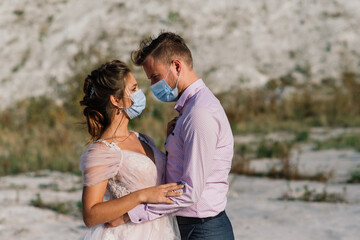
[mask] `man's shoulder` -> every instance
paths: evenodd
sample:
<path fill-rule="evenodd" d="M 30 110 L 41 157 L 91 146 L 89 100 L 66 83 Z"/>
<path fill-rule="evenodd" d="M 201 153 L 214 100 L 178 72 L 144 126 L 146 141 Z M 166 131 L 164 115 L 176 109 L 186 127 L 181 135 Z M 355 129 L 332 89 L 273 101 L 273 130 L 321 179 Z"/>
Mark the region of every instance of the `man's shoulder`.
<path fill-rule="evenodd" d="M 214 94 L 208 88 L 204 88 L 193 98 L 190 104 L 190 107 L 189 112 L 206 111 L 210 112 L 211 113 L 218 113 L 218 112 L 223 110 L 223 108 L 220 102 Z"/>

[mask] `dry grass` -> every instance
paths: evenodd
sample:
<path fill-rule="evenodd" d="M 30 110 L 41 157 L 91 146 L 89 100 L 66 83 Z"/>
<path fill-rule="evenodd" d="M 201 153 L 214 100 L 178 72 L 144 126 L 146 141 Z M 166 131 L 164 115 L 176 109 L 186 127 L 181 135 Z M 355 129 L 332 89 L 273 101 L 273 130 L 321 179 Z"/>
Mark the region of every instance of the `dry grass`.
<path fill-rule="evenodd" d="M 325 79 L 323 83 L 319 84 L 308 82 L 301 84 L 291 81 L 290 77 L 271 80 L 265 88 L 249 90 L 238 90 L 227 93 L 219 94 L 218 97 L 221 101 L 231 122 L 231 124 L 235 133 L 261 132 L 264 133 L 287 130 L 292 132 L 309 127 L 320 126 L 328 127 L 337 126 L 341 127 L 360 126 L 360 74 L 345 72 L 339 81 Z M 280 94 L 282 92 L 288 92 L 287 96 Z"/>
<path fill-rule="evenodd" d="M 62 84 L 52 83 L 55 90 L 53 95 L 25 99 L 0 113 L 0 175 L 14 174 L 24 172 L 45 169 L 79 173 L 79 158 L 88 139 L 81 108 L 79 102 L 82 97 L 82 86 L 84 77 L 93 69 L 101 64 L 114 58 L 112 48 L 105 52 L 99 52 L 94 45 L 75 55 L 69 64 L 75 74 Z M 226 111 L 233 130 L 235 134 L 253 132 L 265 133 L 282 130 L 298 133 L 297 142 L 306 141 L 308 128 L 314 126 L 360 126 L 360 82 L 358 74 L 350 73 L 344 73 L 339 86 L 331 81 L 325 81 L 321 84 L 295 84 L 285 77 L 273 80 L 263 89 L 233 91 L 218 95 Z M 167 124 L 177 113 L 173 108 L 173 104 L 164 104 L 153 98 L 152 94 L 146 87 L 147 106 L 141 116 L 130 122 L 130 128 L 150 135 L 154 140 L 157 146 L 163 150 L 163 144 L 165 140 L 165 129 Z M 297 169 L 289 165 L 289 154 L 296 144 L 281 142 L 261 146 L 256 149 L 246 147 L 238 152 L 234 159 L 233 172 L 250 173 L 247 161 L 250 152 L 253 156 L 271 155 L 281 160 L 284 165 L 280 171 L 274 170 L 269 173 L 275 177 L 285 177 L 291 179 L 297 174 Z M 277 93 L 292 87 L 297 90 L 285 98 Z M 133 69 L 140 84 L 149 81 L 142 79 L 141 74 L 137 74 L 138 69 Z"/>

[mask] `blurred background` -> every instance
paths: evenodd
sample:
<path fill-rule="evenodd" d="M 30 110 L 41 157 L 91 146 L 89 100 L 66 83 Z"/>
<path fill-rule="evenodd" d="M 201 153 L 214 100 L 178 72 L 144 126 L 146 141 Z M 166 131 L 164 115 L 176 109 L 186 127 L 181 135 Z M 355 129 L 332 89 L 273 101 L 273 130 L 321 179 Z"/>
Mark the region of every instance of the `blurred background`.
<path fill-rule="evenodd" d="M 149 83 L 142 69 L 132 65 L 129 54 L 138 47 L 139 41 L 145 37 L 158 35 L 160 31 L 173 31 L 183 36 L 193 54 L 195 71 L 216 95 L 224 107 L 232 127 L 235 140 L 235 150 L 231 179 L 240 178 L 245 182 L 251 179 L 280 179 L 286 182 L 285 190 L 277 193 L 280 200 L 291 200 L 324 202 L 359 203 L 360 159 L 360 31 L 360 2 L 356 0 L 271 0 L 245 1 L 241 0 L 155 1 L 136 0 L 130 1 L 103 0 L 99 1 L 77 0 L 2 0 L 0 4 L 0 176 L 10 176 L 22 173 L 32 173 L 31 177 L 38 176 L 52 176 L 48 170 L 70 174 L 65 176 L 79 176 L 79 158 L 89 139 L 79 103 L 83 96 L 82 91 L 83 80 L 91 70 L 112 59 L 119 59 L 129 64 L 139 84 L 147 96 L 147 106 L 142 115 L 131 122 L 131 129 L 146 133 L 154 139 L 158 147 L 162 149 L 165 138 L 165 127 L 168 121 L 178 114 L 171 104 L 164 104 L 155 99 L 149 88 Z M 29 188 L 26 184 L 3 180 L 3 189 L 19 190 Z M 38 195 L 29 197 L 32 206 L 52 208 Z M 238 236 L 259 236 L 254 233 L 244 234 L 246 214 L 243 219 L 237 220 Z M 58 183 L 49 182 L 36 185 L 39 191 L 59 189 Z M 241 186 L 230 196 L 229 204 L 239 205 L 238 193 L 244 191 Z M 310 189 L 309 184 L 298 183 L 297 189 L 289 185 L 292 180 L 314 182 L 318 190 Z M 342 189 L 348 184 L 355 189 L 356 195 L 346 195 Z M 335 194 L 328 191 L 329 183 L 335 185 Z M 73 191 L 81 191 L 81 179 L 79 185 Z M 70 211 L 79 219 L 76 209 Z M 347 239 L 352 239 L 352 231 Z"/>

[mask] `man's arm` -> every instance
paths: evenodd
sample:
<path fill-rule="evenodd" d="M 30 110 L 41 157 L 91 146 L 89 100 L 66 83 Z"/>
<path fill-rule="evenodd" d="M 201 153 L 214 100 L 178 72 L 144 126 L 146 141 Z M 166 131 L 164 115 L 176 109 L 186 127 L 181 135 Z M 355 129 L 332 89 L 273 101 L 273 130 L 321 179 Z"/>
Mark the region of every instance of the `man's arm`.
<path fill-rule="evenodd" d="M 182 136 L 179 136 L 183 139 L 184 147 L 183 177 L 179 180 L 185 185 L 182 195 L 173 199 L 176 201 L 175 204 L 143 204 L 139 205 L 130 211 L 128 212 L 131 222 L 138 223 L 155 219 L 163 215 L 173 213 L 183 208 L 189 207 L 195 203 L 200 199 L 206 183 L 206 180 L 212 168 L 212 162 L 213 160 L 218 138 L 219 126 L 218 122 L 212 113 L 207 109 L 202 108 L 195 111 L 184 120 L 183 127 Z"/>

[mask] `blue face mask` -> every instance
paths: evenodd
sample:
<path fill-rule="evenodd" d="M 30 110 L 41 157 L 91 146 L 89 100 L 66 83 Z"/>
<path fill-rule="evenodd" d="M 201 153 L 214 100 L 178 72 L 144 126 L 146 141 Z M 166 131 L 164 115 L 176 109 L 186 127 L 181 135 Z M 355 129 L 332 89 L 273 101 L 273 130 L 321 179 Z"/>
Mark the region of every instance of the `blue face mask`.
<path fill-rule="evenodd" d="M 171 64 L 165 78 L 159 81 L 150 87 L 150 88 L 155 96 L 160 100 L 164 102 L 173 102 L 178 100 L 178 89 L 177 87 L 180 76 L 180 73 L 179 75 L 176 84 L 175 88 L 173 89 L 167 84 L 165 80 L 171 68 L 172 64 Z"/>
<path fill-rule="evenodd" d="M 132 119 L 140 115 L 143 110 L 145 109 L 146 103 L 146 97 L 140 88 L 139 90 L 134 93 L 130 94 L 130 99 L 132 100 L 133 104 L 129 107 L 124 109 L 124 110 L 129 117 L 131 119 Z"/>

